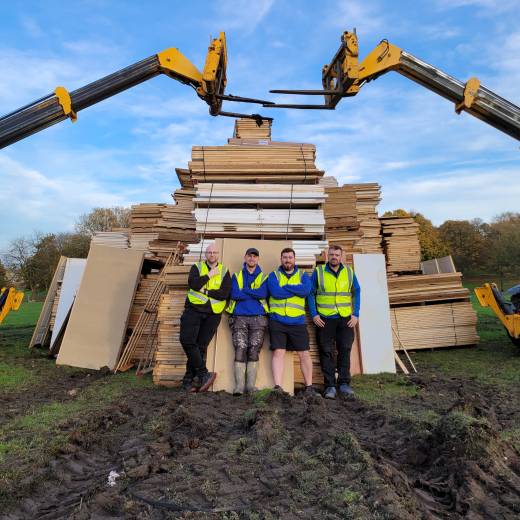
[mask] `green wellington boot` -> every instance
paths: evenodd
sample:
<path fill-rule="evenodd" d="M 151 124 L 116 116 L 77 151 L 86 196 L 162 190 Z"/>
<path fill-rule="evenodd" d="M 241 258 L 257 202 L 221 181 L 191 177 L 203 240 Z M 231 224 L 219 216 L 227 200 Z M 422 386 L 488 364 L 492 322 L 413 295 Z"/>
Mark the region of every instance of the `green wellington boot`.
<path fill-rule="evenodd" d="M 235 387 L 232 394 L 236 395 L 240 395 L 244 393 L 245 389 L 246 365 L 246 363 L 240 362 L 234 362 Z"/>
<path fill-rule="evenodd" d="M 256 384 L 257 373 L 259 362 L 258 361 L 254 362 L 248 362 L 247 365 L 246 388 L 246 392 L 251 393 L 257 391 Z"/>

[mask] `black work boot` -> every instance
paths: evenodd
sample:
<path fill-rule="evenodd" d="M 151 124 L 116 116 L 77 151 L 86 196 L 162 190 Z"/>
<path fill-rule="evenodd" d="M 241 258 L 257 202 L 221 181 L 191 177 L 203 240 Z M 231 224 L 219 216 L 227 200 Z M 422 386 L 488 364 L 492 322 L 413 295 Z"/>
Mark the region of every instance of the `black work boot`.
<path fill-rule="evenodd" d="M 207 392 L 214 382 L 217 376 L 218 375 L 214 372 L 206 372 L 201 378 L 201 385 L 199 389 L 198 388 L 198 392 Z"/>

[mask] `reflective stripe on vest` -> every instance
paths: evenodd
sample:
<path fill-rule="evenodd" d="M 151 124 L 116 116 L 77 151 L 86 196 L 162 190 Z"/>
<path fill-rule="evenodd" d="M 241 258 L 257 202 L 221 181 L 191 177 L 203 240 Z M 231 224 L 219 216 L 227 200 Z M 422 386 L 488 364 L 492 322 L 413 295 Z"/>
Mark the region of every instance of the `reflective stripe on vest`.
<path fill-rule="evenodd" d="M 269 299 L 269 308 L 270 312 L 282 316 L 295 317 L 299 317 L 305 314 L 305 298 L 297 296 L 293 296 L 286 299 L 277 299 L 271 296 Z M 283 276 L 278 270 L 274 272 L 280 286 L 281 287 L 288 285 L 297 285 L 301 284 L 301 271 L 299 270 L 294 273 L 291 277 Z"/>
<path fill-rule="evenodd" d="M 256 289 L 260 288 L 263 283 L 267 280 L 267 276 L 262 272 L 260 272 L 251 285 L 251 289 Z M 234 274 L 236 278 L 239 289 L 242 290 L 244 285 L 243 284 L 243 274 L 242 270 Z M 236 300 L 231 300 L 227 308 L 226 307 L 226 312 L 233 314 L 234 310 L 236 306 Z M 269 310 L 266 299 L 259 299 L 259 301 L 267 314 Z"/>
<path fill-rule="evenodd" d="M 350 266 L 346 266 L 339 272 L 337 277 L 325 269 L 325 265 L 321 265 L 316 267 L 318 285 L 316 293 L 316 300 L 317 312 L 324 317 L 338 314 L 342 317 L 346 317 L 352 314 L 352 298 L 351 294 L 353 279 L 353 271 Z"/>
<path fill-rule="evenodd" d="M 187 295 L 189 302 L 195 305 L 201 305 L 207 303 L 209 300 L 213 313 L 220 314 L 224 311 L 226 304 L 226 300 L 220 300 L 212 298 L 205 294 L 199 291 L 196 291 L 190 288 Z M 201 289 L 212 290 L 218 290 L 221 286 L 223 279 L 227 272 L 227 269 L 222 264 L 218 263 L 217 265 L 219 272 L 219 274 L 209 279 Z M 199 262 L 195 264 L 199 271 L 199 276 L 208 275 L 209 269 L 206 262 Z"/>

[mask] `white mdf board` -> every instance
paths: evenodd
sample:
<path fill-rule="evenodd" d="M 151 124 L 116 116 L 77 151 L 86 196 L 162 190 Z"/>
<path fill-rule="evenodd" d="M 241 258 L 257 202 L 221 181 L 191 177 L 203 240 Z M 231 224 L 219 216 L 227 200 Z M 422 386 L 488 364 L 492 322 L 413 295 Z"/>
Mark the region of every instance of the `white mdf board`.
<path fill-rule="evenodd" d="M 392 336 L 385 258 L 384 254 L 353 254 L 353 260 L 355 273 L 361 288 L 361 301 L 359 327 L 360 348 L 363 374 L 373 374 L 385 372 L 396 373 Z"/>
<path fill-rule="evenodd" d="M 66 262 L 65 270 L 62 282 L 59 300 L 53 329 L 50 344 L 50 350 L 52 348 L 74 301 L 74 299 L 79 288 L 87 260 L 86 259 L 68 258 Z"/>
<path fill-rule="evenodd" d="M 125 334 L 129 314 L 142 266 L 144 252 L 132 249 L 122 249 L 98 245 L 91 245 L 83 277 L 72 310 L 57 359 L 57 364 L 93 369 L 107 367 L 112 370 L 116 365 Z"/>

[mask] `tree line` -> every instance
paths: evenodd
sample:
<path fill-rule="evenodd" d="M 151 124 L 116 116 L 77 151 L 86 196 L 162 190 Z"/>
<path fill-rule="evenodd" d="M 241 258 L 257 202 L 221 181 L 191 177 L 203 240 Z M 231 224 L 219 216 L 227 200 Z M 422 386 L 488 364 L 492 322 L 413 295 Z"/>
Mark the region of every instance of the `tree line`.
<path fill-rule="evenodd" d="M 92 236 L 99 231 L 109 231 L 115 228 L 128 228 L 130 224 L 130 208 L 114 207 L 112 208 L 94 208 L 91 212 L 81 215 L 75 223 L 73 232 L 46 233 L 36 232 L 29 236 L 20 237 L 11 241 L 6 252 L 0 259 L 0 287 L 14 285 L 24 288 L 34 294 L 40 291 L 46 291 L 50 284 L 60 257 L 83 258 L 87 257 Z"/>
<path fill-rule="evenodd" d="M 451 255 L 457 270 L 462 272 L 467 276 L 475 276 L 485 274 L 492 274 L 501 278 L 514 278 L 520 276 L 520 213 L 506 212 L 496 216 L 489 224 L 478 218 L 470 220 L 448 220 L 437 227 L 433 225 L 431 221 L 418 212 L 400 209 L 384 213 L 384 216 L 405 216 L 412 217 L 419 225 L 418 232 L 421 249 L 422 260 L 426 260 Z"/>
<path fill-rule="evenodd" d="M 520 213 L 508 212 L 495 217 L 489 224 L 480 219 L 466 220 L 448 220 L 439 226 L 434 226 L 432 222 L 420 213 L 401 209 L 385 212 L 384 216 L 396 216 L 411 217 L 419 224 L 418 233 L 421 249 L 422 261 L 451 254 L 457 269 L 467 276 L 493 274 L 501 279 L 520 277 Z M 50 284 L 60 256 L 79 258 L 85 258 L 88 254 L 91 238 L 95 232 L 130 227 L 130 208 L 114 207 L 112 208 L 95 208 L 90 212 L 81 216 L 75 223 L 73 232 L 47 233 L 36 232 L 28 237 L 21 237 L 11 241 L 6 254 L 0 260 L 0 287 L 14 284 L 34 293 L 47 290 Z"/>

